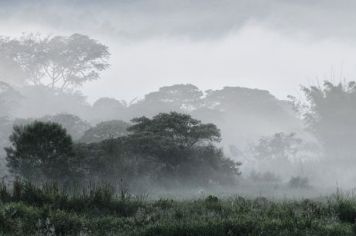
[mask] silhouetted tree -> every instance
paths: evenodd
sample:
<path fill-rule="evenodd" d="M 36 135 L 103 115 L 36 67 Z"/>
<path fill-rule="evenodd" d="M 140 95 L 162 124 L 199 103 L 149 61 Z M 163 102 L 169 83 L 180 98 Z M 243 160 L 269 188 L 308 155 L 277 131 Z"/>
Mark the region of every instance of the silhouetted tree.
<path fill-rule="evenodd" d="M 15 126 L 12 134 L 10 137 L 11 146 L 6 148 L 8 167 L 13 174 L 20 175 L 29 180 L 37 182 L 40 181 L 54 181 L 63 182 L 75 177 L 79 174 L 78 163 L 74 154 L 72 139 L 61 126 L 55 123 L 45 123 L 36 121 L 31 124 L 23 126 Z"/>
<path fill-rule="evenodd" d="M 216 176 L 223 174 L 231 178 L 238 174 L 237 167 L 239 164 L 225 158 L 221 150 L 215 147 L 213 144 L 220 141 L 220 130 L 213 124 L 204 124 L 200 121 L 192 118 L 190 115 L 173 112 L 169 113 L 161 113 L 155 116 L 151 119 L 144 117 L 132 119 L 133 125 L 127 129 L 131 132 L 128 137 L 128 143 L 133 153 L 142 155 L 163 164 L 161 171 L 162 176 L 173 176 L 177 179 L 184 179 L 188 181 L 185 177 L 190 176 L 191 181 L 193 179 L 206 182 L 210 179 L 217 181 L 223 181 Z"/>
<path fill-rule="evenodd" d="M 74 34 L 68 37 L 61 36 L 47 37 L 41 37 L 41 35 L 29 34 L 25 34 L 20 39 L 0 38 L 0 53 L 5 59 L 0 61 L 13 65 L 24 74 L 23 78 L 29 83 L 35 85 L 45 85 L 52 88 L 57 88 L 62 90 L 79 86 L 88 81 L 99 79 L 99 72 L 105 70 L 108 66 L 107 60 L 109 56 L 108 48 L 104 45 L 99 43 L 95 40 L 80 34 Z"/>
<path fill-rule="evenodd" d="M 199 143 L 220 141 L 220 130 L 213 124 L 204 124 L 200 121 L 192 118 L 190 115 L 173 112 L 168 113 L 161 113 L 155 116 L 151 119 L 144 117 L 132 119 L 133 125 L 127 129 L 133 133 L 129 136 L 135 137 L 136 136 L 144 137 L 151 136 L 150 140 L 153 141 L 172 143 L 183 148 L 189 148 Z"/>
<path fill-rule="evenodd" d="M 239 164 L 225 157 L 221 149 L 217 148 L 214 144 L 220 140 L 220 133 L 217 127 L 212 124 L 203 124 L 201 121 L 194 119 L 189 115 L 173 112 L 169 113 L 161 113 L 155 116 L 151 119 L 146 117 L 140 117 L 132 120 L 133 125 L 128 128 L 129 134 L 118 138 L 113 138 L 105 140 L 99 143 L 79 144 L 76 147 L 78 155 L 85 160 L 87 167 L 89 178 L 95 177 L 111 181 L 117 180 L 121 178 L 130 181 L 148 178 L 152 180 L 157 184 L 162 184 L 170 187 L 172 183 L 183 183 L 193 185 L 204 185 L 214 182 L 225 184 L 234 180 L 239 173 L 238 168 Z"/>

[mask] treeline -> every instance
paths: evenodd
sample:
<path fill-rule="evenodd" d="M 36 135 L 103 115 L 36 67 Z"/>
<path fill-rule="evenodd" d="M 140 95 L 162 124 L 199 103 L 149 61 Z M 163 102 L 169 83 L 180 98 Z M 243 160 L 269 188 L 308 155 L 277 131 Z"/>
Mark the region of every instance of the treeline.
<path fill-rule="evenodd" d="M 204 124 L 188 115 L 174 112 L 158 114 L 151 119 L 146 117 L 135 118 L 127 129 L 127 134 L 116 138 L 109 138 L 99 142 L 87 143 L 74 143 L 71 137 L 61 125 L 51 122 L 35 121 L 29 124 L 16 126 L 10 138 L 11 145 L 5 149 L 7 165 L 11 174 L 22 178 L 33 183 L 55 182 L 65 186 L 76 184 L 107 183 L 119 188 L 131 187 L 145 190 L 145 186 L 173 189 L 181 186 L 192 187 L 215 185 L 226 185 L 235 183 L 239 174 L 238 168 L 239 164 L 225 157 L 222 150 L 215 146 L 216 142 L 220 141 L 220 131 L 214 124 Z"/>
<path fill-rule="evenodd" d="M 135 99 L 129 102 L 122 101 L 112 98 L 100 98 L 91 105 L 77 89 L 86 82 L 100 78 L 100 73 L 108 68 L 109 50 L 106 46 L 87 36 L 78 34 L 67 36 L 45 36 L 30 34 L 26 34 L 19 38 L 0 37 L 0 80 L 5 82 L 0 82 L 0 155 L 4 156 L 1 148 L 9 145 L 8 138 L 12 131 L 12 126 L 29 124 L 35 120 L 59 123 L 64 127 L 73 140 L 82 146 L 75 144 L 74 153 L 82 153 L 98 150 L 106 155 L 108 146 L 117 148 L 116 152 L 120 153 L 125 152 L 129 156 L 137 157 L 144 155 L 136 149 L 129 148 L 141 139 L 127 131 L 133 118 L 144 116 L 151 120 L 156 114 L 174 112 L 188 114 L 204 123 L 213 123 L 220 128 L 225 152 L 233 159 L 242 162 L 245 169 L 245 175 L 251 173 L 251 179 L 269 179 L 273 181 L 281 178 L 302 177 L 318 178 L 326 184 L 338 177 L 353 176 L 356 150 L 354 143 L 356 131 L 356 82 L 333 83 L 326 81 L 318 86 L 302 87 L 302 99 L 290 97 L 286 100 L 279 100 L 267 91 L 237 87 L 225 87 L 221 89 L 203 91 L 191 84 L 180 84 L 162 87 L 158 90 L 147 94 L 141 99 Z M 147 159 L 158 160 L 161 153 L 154 153 L 154 158 L 147 158 L 153 154 L 145 151 Z M 173 173 L 167 169 L 171 163 L 163 163 L 164 167 L 151 167 Z M 196 150 L 194 156 L 198 156 L 207 150 Z M 110 145 L 105 140 L 115 140 Z M 214 148 L 215 156 L 220 156 Z M 179 164 L 173 168 L 180 169 Z M 83 171 L 91 168 L 83 167 Z M 94 151 L 91 156 L 98 154 Z"/>

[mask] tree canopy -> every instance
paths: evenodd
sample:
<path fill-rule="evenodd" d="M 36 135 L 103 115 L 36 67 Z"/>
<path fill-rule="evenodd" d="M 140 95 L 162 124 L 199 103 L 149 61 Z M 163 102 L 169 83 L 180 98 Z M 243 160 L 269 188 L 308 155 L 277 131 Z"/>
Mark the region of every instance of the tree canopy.
<path fill-rule="evenodd" d="M 128 129 L 128 135 L 123 136 L 116 138 L 110 138 L 99 143 L 81 144 L 77 145 L 77 152 L 86 162 L 91 176 L 104 176 L 104 178 L 115 176 L 114 180 L 124 178 L 129 180 L 149 178 L 155 181 L 155 183 L 187 183 L 195 185 L 200 184 L 207 185 L 210 181 L 219 182 L 222 184 L 233 181 L 238 174 L 238 166 L 239 164 L 225 157 L 222 150 L 216 147 L 214 143 L 220 141 L 220 133 L 218 128 L 213 124 L 205 124 L 197 120 L 186 114 L 172 112 L 170 113 L 160 113 L 152 118 L 142 117 L 136 118 L 132 120 L 132 124 Z"/>
<path fill-rule="evenodd" d="M 43 37 L 38 34 L 24 34 L 21 38 L 15 39 L 4 37 L 0 39 L 0 54 L 4 57 L 0 63 L 11 64 L 16 69 L 21 71 L 26 82 L 33 85 L 44 85 L 52 88 L 56 88 L 62 90 L 79 86 L 88 81 L 99 79 L 99 73 L 104 70 L 109 66 L 108 62 L 109 54 L 108 47 L 85 35 L 78 34 L 74 34 L 68 37 L 64 36 L 51 36 Z"/>
<path fill-rule="evenodd" d="M 171 141 L 178 144 L 182 147 L 187 148 L 191 147 L 196 144 L 207 141 L 208 142 L 213 142 L 220 141 L 220 132 L 218 128 L 213 124 L 202 124 L 202 122 L 198 120 L 194 119 L 189 115 L 175 112 L 171 112 L 169 113 L 161 113 L 155 116 L 151 119 L 146 117 L 142 117 L 136 118 L 132 120 L 133 124 L 128 130 L 132 132 L 132 136 L 147 136 L 158 137 L 162 138 L 167 141 Z"/>

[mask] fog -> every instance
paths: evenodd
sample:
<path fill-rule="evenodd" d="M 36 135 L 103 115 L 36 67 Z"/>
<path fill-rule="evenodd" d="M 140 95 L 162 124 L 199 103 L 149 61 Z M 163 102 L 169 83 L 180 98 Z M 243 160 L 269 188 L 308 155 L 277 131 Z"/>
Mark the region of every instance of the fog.
<path fill-rule="evenodd" d="M 148 183 L 167 195 L 170 191 L 166 187 L 173 183 L 181 187 L 187 182 L 192 183 L 189 193 L 208 190 L 232 194 L 236 193 L 273 195 L 302 194 L 315 196 L 335 192 L 336 188 L 353 189 L 356 178 L 354 171 L 356 148 L 354 144 L 356 128 L 354 122 L 356 111 L 356 87 L 354 82 L 356 74 L 356 56 L 353 5 L 353 1 L 261 1 L 187 1 L 140 0 L 130 1 L 31 1 L 1 1 L 0 6 L 0 120 L 1 176 L 15 177 L 18 166 L 9 164 L 9 152 L 3 149 L 15 145 L 9 138 L 14 125 L 27 126 L 35 121 L 59 123 L 73 139 L 76 155 L 84 160 L 88 173 L 82 174 L 97 180 L 117 183 L 119 179 L 126 179 L 132 189 L 138 191 Z M 160 113 L 170 114 L 177 120 L 176 113 L 187 114 L 205 124 L 212 123 L 220 130 L 219 142 L 203 135 L 193 146 L 178 144 L 165 154 L 155 152 L 167 144 L 151 143 L 138 135 L 148 135 L 141 130 L 128 128 L 148 121 L 131 119 L 144 116 L 153 124 Z M 179 156 L 182 161 L 185 153 L 190 156 L 214 160 L 201 163 L 190 170 L 186 162 L 160 163 L 162 155 Z M 135 152 L 146 145 L 155 150 L 152 155 L 149 151 Z M 222 166 L 236 170 L 240 173 L 225 173 Z M 114 155 L 106 143 L 114 139 Z M 155 128 L 151 135 L 162 135 L 163 140 L 168 139 Z M 174 151 L 180 145 L 186 148 L 178 154 Z M 176 171 L 176 177 L 169 175 L 170 167 Z M 103 175 L 110 167 L 113 174 Z M 105 164 L 94 162 L 105 158 Z M 120 159 L 110 160 L 112 154 Z M 200 176 L 192 175 L 195 170 Z"/>
<path fill-rule="evenodd" d="M 150 1 L 73 1 L 1 1 L 0 30 L 5 35 L 17 36 L 24 32 L 40 32 L 48 34 L 69 35 L 73 33 L 82 33 L 90 36 L 109 46 L 112 53 L 110 69 L 104 72 L 103 79 L 84 85 L 83 91 L 88 97 L 90 102 L 94 102 L 97 98 L 107 96 L 128 100 L 134 99 L 168 84 L 191 83 L 203 89 L 220 88 L 227 86 L 240 86 L 267 89 L 282 100 L 289 94 L 297 95 L 299 84 L 311 84 L 318 79 L 322 81 L 332 73 L 342 73 L 344 77 L 351 78 L 356 74 L 354 63 L 355 59 L 354 42 L 355 30 L 350 25 L 354 20 L 352 9 L 353 1 L 326 1 L 322 3 L 306 1 L 222 1 L 166 1 L 152 0 Z"/>

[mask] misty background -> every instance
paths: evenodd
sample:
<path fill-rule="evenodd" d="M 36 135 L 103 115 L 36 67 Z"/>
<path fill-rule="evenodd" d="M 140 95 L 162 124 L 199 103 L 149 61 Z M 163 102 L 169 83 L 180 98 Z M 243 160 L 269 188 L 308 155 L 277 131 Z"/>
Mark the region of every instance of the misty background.
<path fill-rule="evenodd" d="M 8 139 L 14 124 L 27 124 L 35 120 L 58 122 L 64 126 L 76 142 L 93 143 L 125 135 L 131 119 L 142 116 L 153 117 L 159 113 L 175 111 L 187 114 L 206 123 L 214 123 L 221 131 L 223 141 L 219 144 L 228 158 L 241 163 L 241 185 L 266 185 L 266 180 L 272 187 L 285 182 L 294 185 L 327 187 L 333 190 L 338 186 L 353 188 L 356 177 L 353 173 L 353 146 L 355 131 L 353 121 L 355 85 L 347 83 L 356 77 L 356 54 L 354 42 L 356 30 L 353 26 L 355 2 L 351 1 L 232 1 L 172 1 L 155 0 L 139 1 L 82 1 L 13 1 L 0 3 L 0 31 L 2 36 L 18 39 L 22 34 L 37 33 L 42 37 L 62 35 L 68 37 L 74 34 L 86 35 L 107 46 L 110 53 L 108 60 L 109 67 L 100 73 L 100 78 L 68 90 L 54 92 L 45 86 L 34 87 L 24 83 L 21 72 L 7 63 L 0 66 L 1 130 L 1 147 L 9 146 Z M 325 115 L 325 123 L 317 122 L 317 115 Z M 334 113 L 341 115 L 337 118 L 326 116 Z M 329 103 L 318 103 L 320 97 Z M 104 130 L 103 136 L 98 136 L 98 130 Z M 335 94 L 345 100 L 333 99 Z M 110 133 L 112 127 L 116 127 L 115 133 Z M 341 112 L 334 112 L 343 105 Z M 332 84 L 323 84 L 326 79 Z"/>
<path fill-rule="evenodd" d="M 162 86 L 180 83 L 192 83 L 202 89 L 221 88 L 225 86 L 239 86 L 266 89 L 282 100 L 289 94 L 298 95 L 299 85 L 313 84 L 317 81 L 332 77 L 352 78 L 356 73 L 354 61 L 356 56 L 354 46 L 355 30 L 352 26 L 355 19 L 353 11 L 356 6 L 352 0 L 332 1 L 282 1 L 278 0 L 266 1 L 225 1 L 188 1 L 139 0 L 131 1 L 35 1 L 0 1 L 0 30 L 4 35 L 19 36 L 23 32 L 38 32 L 55 35 L 69 35 L 73 33 L 80 33 L 88 35 L 107 45 L 112 53 L 111 66 L 103 75 L 103 79 L 86 84 L 83 89 L 83 93 L 92 103 L 99 97 L 107 96 L 130 101 L 137 97 L 141 98 L 146 94 Z"/>

